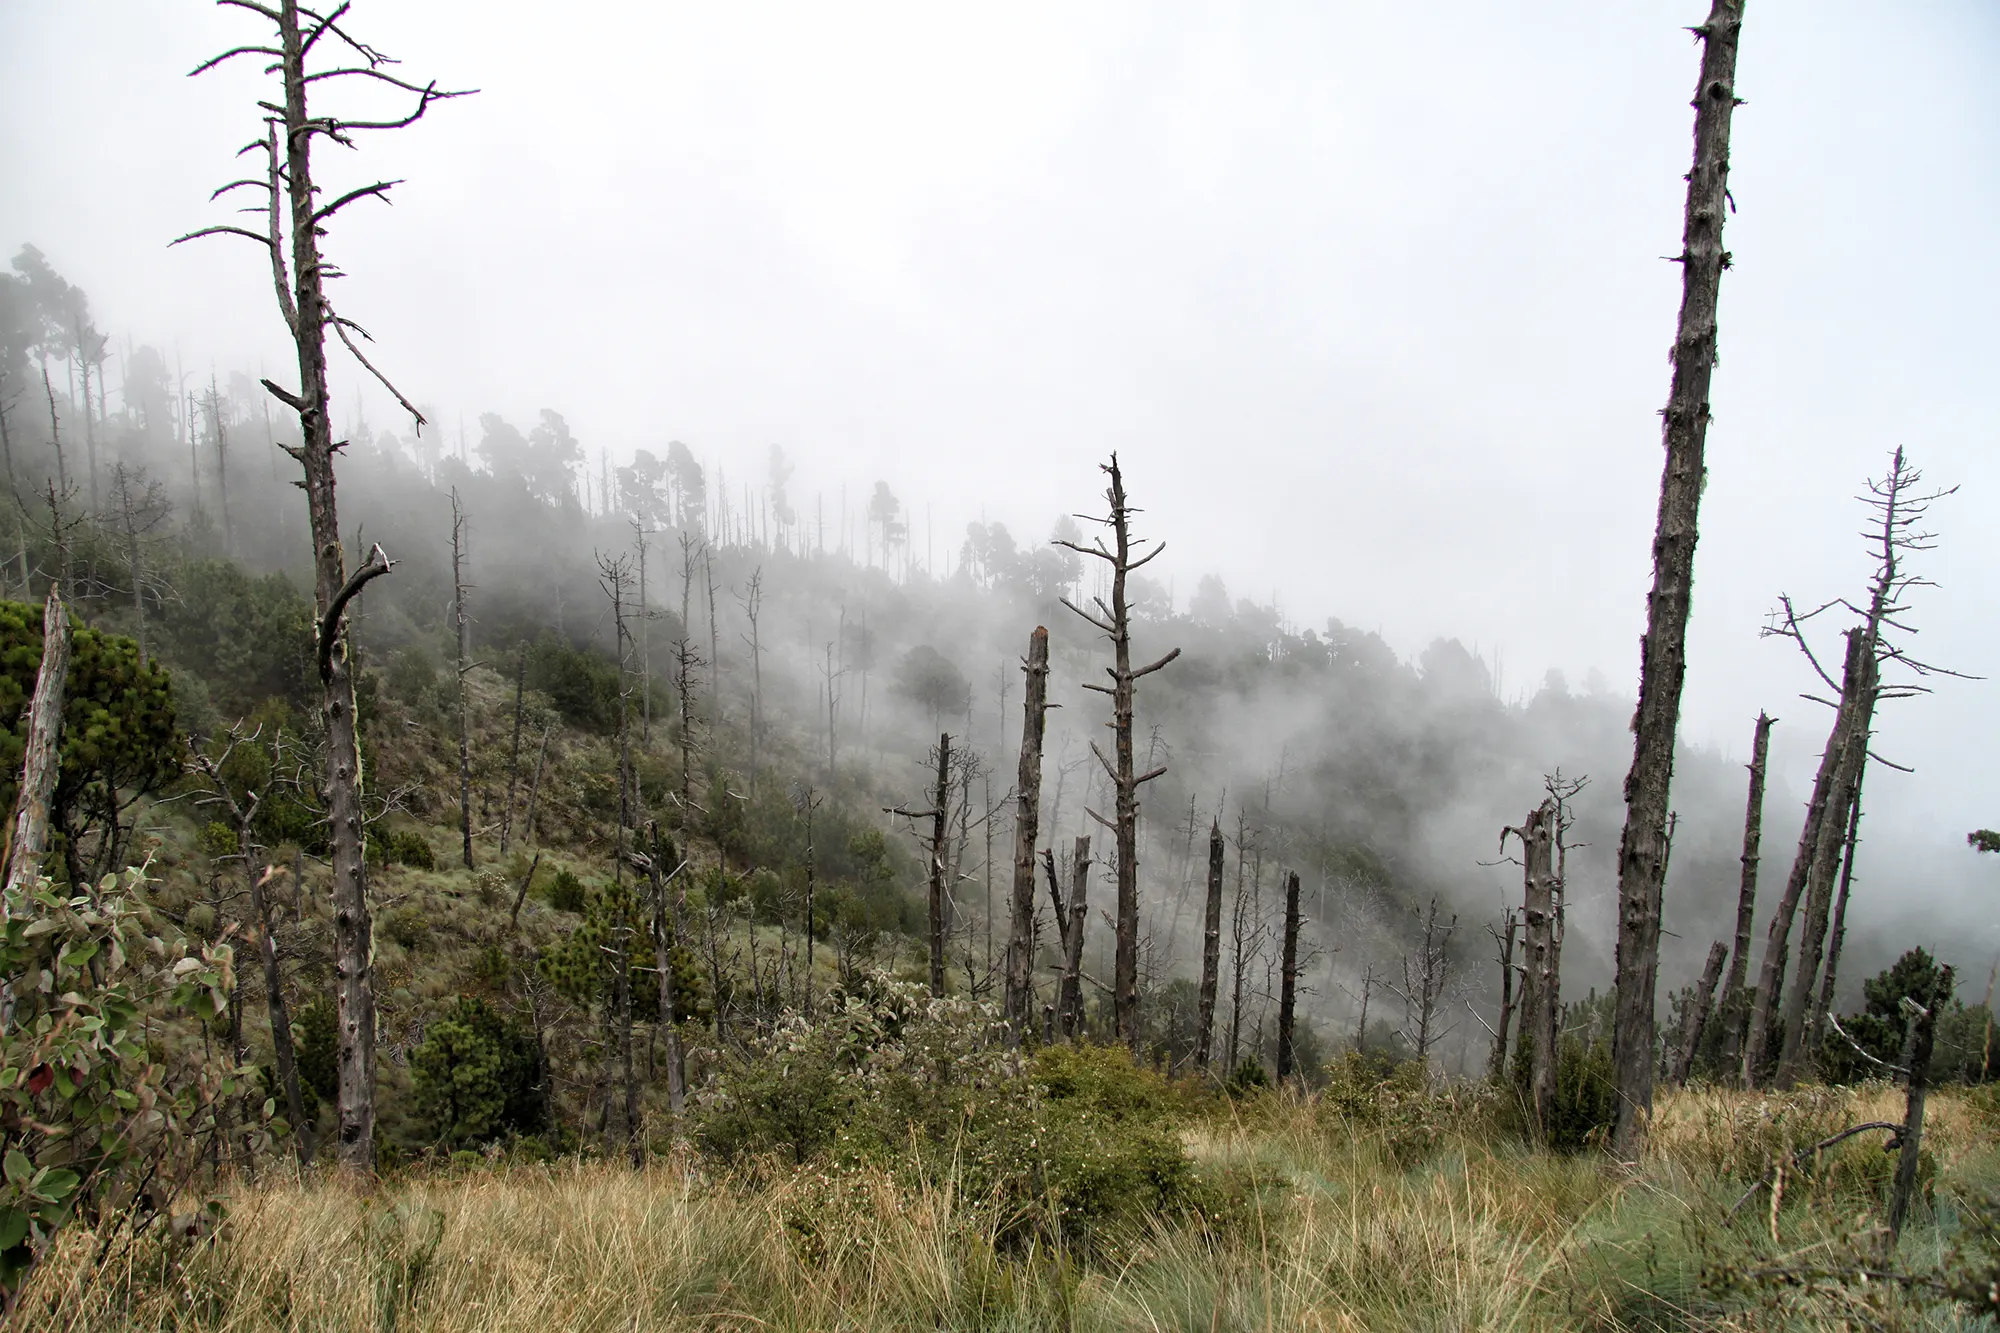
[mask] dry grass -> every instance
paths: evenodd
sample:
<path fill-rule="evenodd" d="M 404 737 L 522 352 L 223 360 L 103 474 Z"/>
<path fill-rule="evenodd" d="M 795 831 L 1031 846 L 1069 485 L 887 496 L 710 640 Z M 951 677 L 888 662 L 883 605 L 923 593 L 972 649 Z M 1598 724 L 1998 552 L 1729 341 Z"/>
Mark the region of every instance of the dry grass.
<path fill-rule="evenodd" d="M 1892 1119 L 1901 1107 L 1882 1089 L 1775 1099 L 1690 1091 L 1663 1101 L 1653 1160 L 1633 1176 L 1596 1159 L 1547 1157 L 1475 1137 L 1449 1140 L 1417 1167 L 1400 1167 L 1384 1143 L 1295 1103 L 1201 1125 L 1188 1137 L 1193 1155 L 1234 1192 L 1227 1222 L 1207 1228 L 1163 1226 L 1094 1258 L 998 1252 L 984 1214 L 954 1194 L 950 1180 L 912 1188 L 879 1173 L 774 1172 L 756 1184 L 709 1177 L 691 1157 L 660 1159 L 641 1174 L 600 1162 L 404 1176 L 369 1196 L 329 1183 L 263 1183 L 236 1190 L 225 1232 L 188 1252 L 169 1281 L 156 1253 L 141 1252 L 93 1270 L 89 1236 L 75 1235 L 36 1276 L 23 1315 L 31 1326 L 69 1330 L 517 1330 L 552 1333 L 641 1329 L 910 1330 L 1517 1330 L 1765 1327 L 1700 1299 L 1688 1239 L 1763 1167 L 1758 1154 L 1836 1119 Z M 1934 1099 L 1933 1138 L 1942 1178 L 1990 1159 L 1990 1134 L 1961 1100 Z"/>

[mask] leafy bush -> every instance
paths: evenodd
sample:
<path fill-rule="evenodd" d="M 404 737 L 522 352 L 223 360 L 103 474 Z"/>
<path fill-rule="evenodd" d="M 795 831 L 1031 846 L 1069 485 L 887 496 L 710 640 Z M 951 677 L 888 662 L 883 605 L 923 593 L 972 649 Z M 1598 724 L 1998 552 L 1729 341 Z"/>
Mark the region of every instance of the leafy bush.
<path fill-rule="evenodd" d="M 337 1023 L 334 1005 L 324 997 L 317 997 L 303 1006 L 293 1020 L 297 1069 L 301 1078 L 320 1100 L 331 1104 L 336 1099 L 338 1066 Z"/>
<path fill-rule="evenodd" d="M 587 895 L 585 887 L 579 878 L 566 867 L 560 867 L 549 882 L 547 893 L 549 904 L 556 910 L 575 913 L 584 911 Z"/>
<path fill-rule="evenodd" d="M 1004 1244 L 1039 1240 L 1090 1247 L 1129 1233 L 1156 1217 L 1199 1212 L 1212 1198 L 1185 1155 L 1173 1122 L 1174 1099 L 1162 1079 L 1135 1066 L 1122 1048 L 1063 1047 L 1039 1052 L 1020 1069 L 992 1009 L 960 998 L 932 999 L 922 987 L 874 974 L 834 993 L 815 1016 L 794 1015 L 750 1050 L 728 1058 L 714 1087 L 698 1104 L 695 1135 L 702 1149 L 726 1162 L 744 1164 L 775 1154 L 798 1164 L 820 1159 L 836 1165 L 871 1161 L 918 1180 L 946 1183 L 987 1213 Z"/>
<path fill-rule="evenodd" d="M 546 1120 L 546 1104 L 542 1091 L 542 1062 L 534 1034 L 508 1023 L 478 998 L 462 996 L 445 1016 L 432 1023 L 409 1061 L 416 1108 L 439 1143 L 454 1149 L 508 1135 L 539 1132 Z"/>
<path fill-rule="evenodd" d="M 1377 1137 L 1395 1162 L 1408 1167 L 1428 1158 L 1448 1134 L 1464 1129 L 1479 1095 L 1432 1082 L 1423 1063 L 1379 1050 L 1347 1052 L 1326 1067 L 1326 1086 L 1317 1094 L 1316 1108 L 1320 1121 Z"/>
<path fill-rule="evenodd" d="M 420 906 L 412 903 L 397 907 L 383 916 L 381 926 L 382 934 L 406 951 L 415 952 L 423 949 L 429 944 L 432 932 L 428 919 Z"/>
<path fill-rule="evenodd" d="M 0 918 L 0 970 L 12 1012 L 0 1039 L 0 1305 L 11 1311 L 14 1292 L 72 1218 L 118 1216 L 141 1222 L 152 1200 L 145 1188 L 171 1156 L 214 1127 L 214 1106 L 238 1093 L 239 1070 L 196 1070 L 176 1081 L 148 1050 L 149 1029 L 170 1013 L 210 1022 L 226 1012 L 234 982 L 229 944 L 192 946 L 182 938 L 153 933 L 152 915 L 139 895 L 144 872 L 134 867 L 120 881 L 108 877 L 93 896 L 64 897 L 48 880 L 7 890 Z"/>
<path fill-rule="evenodd" d="M 382 839 L 383 851 L 386 860 L 419 870 L 432 871 L 436 869 L 436 858 L 432 845 L 422 832 L 413 828 L 390 830 Z"/>
<path fill-rule="evenodd" d="M 544 635 L 527 648 L 527 686 L 544 694 L 567 722 L 576 727 L 605 732 L 616 726 L 619 691 L 616 666 L 595 654 L 581 650 L 552 635 Z"/>

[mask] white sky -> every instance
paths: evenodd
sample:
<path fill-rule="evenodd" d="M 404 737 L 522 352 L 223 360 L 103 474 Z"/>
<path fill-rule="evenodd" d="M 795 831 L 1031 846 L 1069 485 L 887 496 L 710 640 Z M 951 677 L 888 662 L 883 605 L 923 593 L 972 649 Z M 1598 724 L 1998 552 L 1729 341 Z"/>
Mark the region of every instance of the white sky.
<path fill-rule="evenodd" d="M 806 502 L 887 476 L 943 552 L 981 512 L 1038 539 L 1058 510 L 1091 508 L 1102 452 L 1117 446 L 1182 597 L 1207 570 L 1307 625 L 1336 614 L 1412 652 L 1440 633 L 1504 651 L 1510 693 L 1555 666 L 1629 690 L 1636 670 L 1679 270 L 1659 258 L 1678 250 L 1700 0 L 1267 4 L 610 4 L 565 8 L 527 0 L 361 0 L 353 25 L 416 74 L 484 91 L 331 166 L 341 182 L 408 176 L 394 209 L 354 209 L 333 238 L 347 312 L 374 329 L 400 384 L 444 419 L 558 408 L 585 442 L 618 453 L 680 437 L 745 481 L 775 440 L 801 460 Z M 1824 734 L 1796 655 L 1756 633 L 1780 590 L 1810 601 L 1858 589 L 1868 570 L 1850 497 L 1896 443 L 1962 494 L 1936 511 L 1943 540 L 1919 614 L 1928 656 L 1970 672 L 2000 675 L 1993 407 L 2000 144 L 2000 9 L 1982 1 L 1754 0 L 1743 37 L 1722 326 L 1686 704 L 1688 738 L 1741 755 L 1759 705 L 1781 715 L 1780 751 L 1796 771 Z M 0 248 L 32 240 L 94 297 L 102 325 L 227 365 L 285 362 L 261 256 L 236 241 L 165 251 L 168 238 L 221 217 L 204 199 L 257 128 L 252 71 L 183 79 L 204 55 L 256 35 L 249 17 L 189 0 L 0 1 Z M 1995 685 L 1973 682 L 1891 708 L 1880 748 L 1921 772 L 1870 779 L 1871 812 L 1951 866 L 1965 829 L 1998 822 Z"/>

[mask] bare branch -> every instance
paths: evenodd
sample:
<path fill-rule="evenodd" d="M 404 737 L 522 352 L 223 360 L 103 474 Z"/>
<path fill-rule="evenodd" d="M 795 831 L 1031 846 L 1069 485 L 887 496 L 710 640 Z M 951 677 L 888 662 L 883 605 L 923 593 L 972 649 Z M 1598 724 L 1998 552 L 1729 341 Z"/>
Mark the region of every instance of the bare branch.
<path fill-rule="evenodd" d="M 333 646 L 337 638 L 345 606 L 368 582 L 389 572 L 394 566 L 377 543 L 372 549 L 368 560 L 351 575 L 336 595 L 319 625 L 318 648 L 318 665 L 323 682 L 331 677 Z"/>
<path fill-rule="evenodd" d="M 170 242 L 170 247 L 195 239 L 212 235 L 231 234 L 245 237 L 267 247 L 273 245 L 268 237 L 241 227 L 223 224 L 217 224 L 181 236 Z"/>
<path fill-rule="evenodd" d="M 334 316 L 329 320 L 342 342 L 359 363 L 377 379 L 412 417 L 419 432 L 424 424 L 428 424 L 427 419 L 392 382 L 366 358 L 345 331 L 351 326 L 367 337 L 366 331 L 342 317 Z"/>
<path fill-rule="evenodd" d="M 311 214 L 311 223 L 316 226 L 350 203 L 365 197 L 376 197 L 388 204 L 387 191 L 403 181 L 399 180 L 382 181 L 350 191 L 338 199 Z"/>

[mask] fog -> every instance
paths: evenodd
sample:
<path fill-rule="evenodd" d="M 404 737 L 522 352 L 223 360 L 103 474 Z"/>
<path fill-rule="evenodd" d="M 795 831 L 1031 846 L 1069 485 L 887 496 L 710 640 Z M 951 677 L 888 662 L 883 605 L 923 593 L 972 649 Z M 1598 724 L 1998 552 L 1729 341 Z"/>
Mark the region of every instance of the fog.
<path fill-rule="evenodd" d="M 350 210 L 333 234 L 344 311 L 371 328 L 394 379 L 433 415 L 447 454 L 492 411 L 525 428 L 544 407 L 561 412 L 598 468 L 681 439 L 729 486 L 762 483 L 773 442 L 798 462 L 792 501 L 833 530 L 886 477 L 907 506 L 911 564 L 943 575 L 973 521 L 1003 520 L 1025 547 L 1045 538 L 1057 513 L 1097 509 L 1097 461 L 1116 448 L 1165 555 L 1151 568 L 1181 613 L 1209 573 L 1295 631 L 1337 620 L 1413 664 L 1435 639 L 1458 639 L 1483 665 L 1511 732 L 1392 838 L 1407 873 L 1497 903 L 1502 872 L 1476 866 L 1558 763 L 1593 778 L 1578 952 L 1609 955 L 1608 860 L 1628 744 L 1617 724 L 1635 683 L 1678 274 L 1679 232 L 1700 4 L 1357 6 L 627 6 L 557 22 L 538 4 L 364 3 L 358 21 L 415 75 L 482 91 L 332 164 L 332 188 L 402 177 L 394 208 Z M 1853 494 L 1903 444 L 1935 483 L 1964 487 L 1933 513 L 1940 540 L 1916 614 L 1925 657 L 1977 676 L 2000 672 L 2000 633 L 1986 607 L 2000 542 L 1984 521 L 1999 474 L 1987 386 L 2000 355 L 1992 229 L 2000 194 L 2000 14 L 1977 2 L 1882 9 L 1836 0 L 1761 0 L 1744 35 L 1715 398 L 1676 803 L 1685 818 L 1668 893 L 1669 946 L 1697 959 L 1721 924 L 1686 918 L 1730 884 L 1750 723 L 1760 706 L 1777 715 L 1766 865 L 1786 862 L 1826 725 L 1796 651 L 1757 632 L 1780 592 L 1810 603 L 1857 591 L 1870 571 Z M 257 125 L 249 67 L 187 80 L 185 71 L 247 32 L 226 10 L 111 1 L 0 8 L 0 246 L 39 245 L 115 336 L 177 352 L 192 373 L 283 367 L 287 354 L 260 255 L 228 239 L 166 249 L 167 241 L 224 217 L 207 199 Z M 1890 950 L 1927 935 L 1975 973 L 1991 960 L 1991 876 L 1963 835 L 1997 819 L 1994 686 L 1943 680 L 1933 696 L 1886 706 L 1876 750 L 1914 773 L 1872 772 L 1852 948 Z M 1306 718 L 1366 729 L 1332 703 L 1264 687 L 1176 737 L 1220 756 L 1148 806 L 1151 823 L 1271 771 Z M 955 636 L 974 690 L 1024 640 L 1033 610 Z M 336 353 L 336 386 L 353 419 L 407 433 L 388 400 Z M 1592 708 L 1567 720 L 1537 699 L 1552 669 Z"/>

